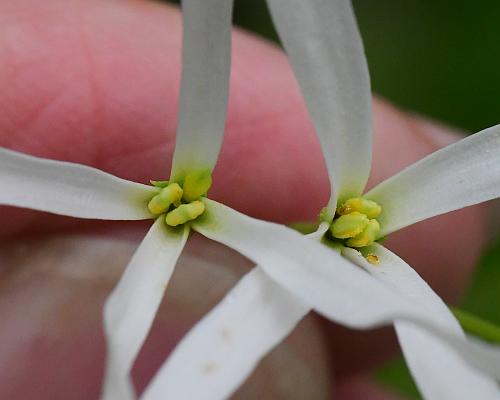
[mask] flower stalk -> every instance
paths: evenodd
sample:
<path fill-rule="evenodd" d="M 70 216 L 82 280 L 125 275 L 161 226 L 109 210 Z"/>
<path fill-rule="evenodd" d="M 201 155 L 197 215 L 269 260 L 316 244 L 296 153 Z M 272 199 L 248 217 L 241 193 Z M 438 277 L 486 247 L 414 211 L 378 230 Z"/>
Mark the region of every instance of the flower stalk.
<path fill-rule="evenodd" d="M 500 343 L 500 326 L 494 324 L 471 313 L 456 307 L 449 307 L 465 331 L 489 342 L 494 343 Z"/>

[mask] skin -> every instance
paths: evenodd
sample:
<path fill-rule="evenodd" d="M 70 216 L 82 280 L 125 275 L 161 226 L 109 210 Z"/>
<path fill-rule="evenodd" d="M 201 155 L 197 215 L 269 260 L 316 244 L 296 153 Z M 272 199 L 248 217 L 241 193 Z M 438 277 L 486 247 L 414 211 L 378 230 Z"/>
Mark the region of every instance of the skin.
<path fill-rule="evenodd" d="M 87 164 L 127 179 L 145 183 L 150 179 L 167 179 L 174 145 L 180 72 L 181 25 L 178 11 L 158 3 L 134 0 L 54 0 L 42 2 L 31 0 L 3 0 L 0 6 L 0 146 L 43 157 Z M 313 219 L 328 199 L 328 181 L 319 145 L 289 65 L 281 50 L 244 32 L 235 31 L 229 108 L 226 135 L 209 196 L 249 215 L 282 223 Z M 425 221 L 392 235 L 387 244 L 411 265 L 449 302 L 455 302 L 465 287 L 486 235 L 484 208 L 476 206 Z M 374 99 L 374 165 L 369 187 L 457 138 L 455 132 L 421 118 L 405 114 L 382 100 Z M 356 332 L 319 320 L 315 323 L 323 329 L 322 345 L 329 348 L 322 355 L 335 370 L 338 399 L 376 398 L 374 392 L 389 398 L 367 381 L 364 373 L 392 353 L 397 346 L 390 329 Z M 44 240 L 50 234 L 96 232 L 137 239 L 144 235 L 147 224 L 134 222 L 118 223 L 84 221 L 0 206 L 0 237 L 5 244 L 28 240 Z M 2 262 L 2 289 L 11 294 L 0 296 L 0 308 L 22 313 L 32 305 L 12 293 L 14 264 Z M 34 291 L 42 298 L 45 292 L 54 302 L 65 301 L 52 293 L 69 290 L 66 284 L 53 282 L 46 288 L 42 279 L 20 288 L 27 297 Z M 100 287 L 95 281 L 78 296 L 81 302 L 94 304 L 91 319 L 97 321 L 95 315 L 112 283 Z M 87 326 L 85 316 L 75 321 L 69 318 L 75 333 L 85 329 L 91 337 L 98 335 L 99 325 Z M 92 394 L 99 385 L 100 374 L 95 372 L 86 381 Z M 9 356 L 20 365 L 34 354 L 20 351 Z M 21 382 L 27 370 L 19 367 L 11 374 Z M 47 378 L 45 385 L 58 385 Z M 12 336 L 16 331 L 13 326 L 7 333 Z M 157 336 L 158 343 L 166 338 Z"/>

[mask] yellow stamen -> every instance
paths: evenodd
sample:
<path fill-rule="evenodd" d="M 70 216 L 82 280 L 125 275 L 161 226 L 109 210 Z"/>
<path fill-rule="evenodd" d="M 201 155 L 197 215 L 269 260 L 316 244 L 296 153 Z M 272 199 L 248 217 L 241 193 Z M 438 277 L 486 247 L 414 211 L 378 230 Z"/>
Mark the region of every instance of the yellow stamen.
<path fill-rule="evenodd" d="M 382 210 L 381 206 L 374 201 L 362 198 L 351 198 L 343 203 L 337 210 L 337 213 L 341 215 L 346 215 L 353 212 L 359 212 L 366 215 L 370 219 L 376 218 L 380 215 Z"/>
<path fill-rule="evenodd" d="M 373 243 L 376 239 L 380 231 L 380 225 L 376 219 L 371 219 L 366 226 L 363 231 L 354 237 L 350 238 L 346 243 L 348 247 L 364 247 L 369 245 Z"/>
<path fill-rule="evenodd" d="M 205 210 L 205 206 L 203 202 L 197 200 L 187 204 L 182 204 L 178 207 L 168 213 L 165 220 L 168 226 L 177 226 L 183 224 L 187 222 L 195 219 L 202 214 Z"/>
<path fill-rule="evenodd" d="M 330 228 L 332 235 L 336 238 L 343 239 L 350 238 L 354 237 L 362 232 L 368 224 L 369 220 L 367 216 L 359 212 L 353 212 L 347 215 L 344 215 L 334 220 Z"/>
<path fill-rule="evenodd" d="M 155 195 L 148 204 L 148 208 L 151 213 L 156 214 L 161 214 L 167 211 L 171 204 L 179 202 L 182 197 L 183 193 L 183 189 L 176 183 L 172 183 L 162 189 L 159 194 Z"/>
<path fill-rule="evenodd" d="M 371 253 L 366 256 L 366 260 L 371 264 L 375 265 L 379 265 L 380 263 L 379 257 L 376 255 L 372 253 Z"/>
<path fill-rule="evenodd" d="M 212 183 L 212 179 L 210 170 L 202 170 L 204 171 L 192 172 L 186 175 L 183 185 L 183 200 L 187 202 L 191 202 L 206 194 Z"/>

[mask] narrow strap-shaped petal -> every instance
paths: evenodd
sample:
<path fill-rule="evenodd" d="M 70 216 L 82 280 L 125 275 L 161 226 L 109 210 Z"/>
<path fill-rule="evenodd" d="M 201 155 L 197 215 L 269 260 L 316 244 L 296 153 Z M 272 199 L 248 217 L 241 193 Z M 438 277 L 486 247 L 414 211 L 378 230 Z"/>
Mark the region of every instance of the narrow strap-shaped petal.
<path fill-rule="evenodd" d="M 378 218 L 381 225 L 381 237 L 412 224 L 437 215 L 496 198 L 500 196 L 500 125 L 496 125 L 435 152 L 378 185 L 367 193 L 366 197 L 377 202 L 382 206 L 383 212 Z"/>
<path fill-rule="evenodd" d="M 478 390 L 483 394 L 481 398 L 497 398 L 500 394 L 495 380 L 487 376 L 466 362 L 457 351 L 427 331 L 407 321 L 395 321 L 395 327 L 406 361 L 415 380 L 421 392 L 425 399 L 446 400 L 466 399 L 477 398 Z M 387 283 L 405 295 L 428 312 L 428 317 L 436 324 L 453 333 L 458 337 L 465 336 L 460 326 L 446 305 L 420 276 L 407 264 L 397 256 L 380 245 L 375 244 L 366 250 L 378 256 L 380 264 L 376 266 L 370 264 L 354 249 L 345 249 L 344 253 L 352 260 L 364 268 L 376 278 Z"/>
<path fill-rule="evenodd" d="M 177 399 L 182 400 L 194 399 L 215 400 L 228 398 L 252 371 L 261 358 L 285 337 L 308 312 L 309 308 L 269 278 L 260 268 L 256 267 L 239 281 L 220 303 L 211 311 L 184 337 L 165 364 L 161 368 L 141 398 L 143 400 Z"/>
<path fill-rule="evenodd" d="M 200 218 L 193 223 L 193 229 L 211 239 L 222 243 L 238 251 L 258 264 L 270 277 L 317 311 L 334 320 L 354 328 L 367 328 L 389 323 L 396 317 L 412 316 L 425 318 L 426 314 L 422 312 L 404 297 L 386 284 L 375 279 L 331 249 L 284 226 L 251 218 L 212 200 L 204 199 L 206 211 Z M 380 301 L 374 302 L 375 297 Z"/>
<path fill-rule="evenodd" d="M 210 238 L 232 247 L 258 264 L 273 279 L 315 310 L 330 319 L 347 326 L 360 329 L 389 324 L 395 320 L 405 320 L 417 324 L 439 337 L 477 368 L 500 380 L 500 348 L 482 343 L 465 341 L 463 337 L 429 315 L 429 311 L 396 289 L 388 283 L 375 279 L 336 252 L 297 233 L 283 226 L 254 219 L 213 201 L 205 199 L 206 213 L 193 224 L 193 229 Z M 489 398 L 489 391 L 479 386 L 476 398 Z"/>
<path fill-rule="evenodd" d="M 500 398 L 500 392 L 494 379 L 481 372 L 472 365 L 467 363 L 455 349 L 422 328 L 407 321 L 396 321 L 394 325 L 403 354 L 412 376 L 423 398 L 430 400 L 465 400 L 477 398 L 494 400 Z"/>
<path fill-rule="evenodd" d="M 125 180 L 84 165 L 39 158 L 9 150 L 0 147 L 0 205 L 8 205 L 34 209 L 64 215 L 82 218 L 118 220 L 135 220 L 152 218 L 147 208 L 147 203 L 155 193 L 155 188 Z"/>
<path fill-rule="evenodd" d="M 175 180 L 182 179 L 187 170 L 212 170 L 216 162 L 223 139 L 227 107 L 230 69 L 232 0 L 182 0 L 183 28 L 183 42 L 182 75 L 177 134 L 171 177 Z"/>
<path fill-rule="evenodd" d="M 295 72 L 321 144 L 331 183 L 331 198 L 328 206 L 331 219 L 334 215 L 337 198 L 341 201 L 348 197 L 358 196 L 362 193 L 370 172 L 371 160 L 372 123 L 371 116 L 371 96 L 368 70 L 361 39 L 357 27 L 350 1 L 346 0 L 267 0 L 274 21 Z"/>
<path fill-rule="evenodd" d="M 104 325 L 108 348 L 106 368 L 102 400 L 134 400 L 135 395 L 129 374 L 135 359 L 149 331 L 178 258 L 186 242 L 189 232 L 189 227 L 172 228 L 167 226 L 162 218 L 158 218 L 155 222 L 137 250 L 116 287 L 109 297 L 104 307 Z"/>
<path fill-rule="evenodd" d="M 206 400 L 228 398 L 248 376 L 264 356 L 277 344 L 292 331 L 296 325 L 311 309 L 272 280 L 257 266 L 238 282 L 219 304 L 194 326 L 178 345 L 172 354 L 155 376 L 140 400 L 151 400 L 167 398 L 185 399 L 202 398 Z M 319 240 L 328 228 L 330 224 L 322 223 L 317 231 L 307 236 L 314 240 Z"/>

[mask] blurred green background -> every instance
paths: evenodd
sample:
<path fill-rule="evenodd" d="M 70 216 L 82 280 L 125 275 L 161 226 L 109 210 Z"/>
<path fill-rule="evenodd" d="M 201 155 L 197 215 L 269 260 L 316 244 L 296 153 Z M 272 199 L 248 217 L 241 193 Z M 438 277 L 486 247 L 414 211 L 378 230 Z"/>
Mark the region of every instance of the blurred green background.
<path fill-rule="evenodd" d="M 485 0 L 474 2 L 459 0 L 401 0 L 355 0 L 353 2 L 364 43 L 370 70 L 373 90 L 401 107 L 424 114 L 470 132 L 475 132 L 500 122 L 500 0 Z M 498 304 L 498 291 L 500 279 L 500 240 L 496 240 L 486 251 L 481 261 L 471 288 L 460 306 L 464 309 L 500 325 L 500 308 Z M 272 40 L 278 41 L 265 5 L 264 0 L 235 0 L 235 23 Z M 379 381 L 412 399 L 420 399 L 402 359 L 398 357 L 379 370 L 375 375 Z"/>
<path fill-rule="evenodd" d="M 368 60 L 374 91 L 401 106 L 422 113 L 472 132 L 500 122 L 500 2 L 496 0 L 483 0 L 479 2 L 443 0 L 354 0 L 354 5 Z M 277 42 L 277 38 L 263 0 L 235 0 L 235 23 Z"/>

